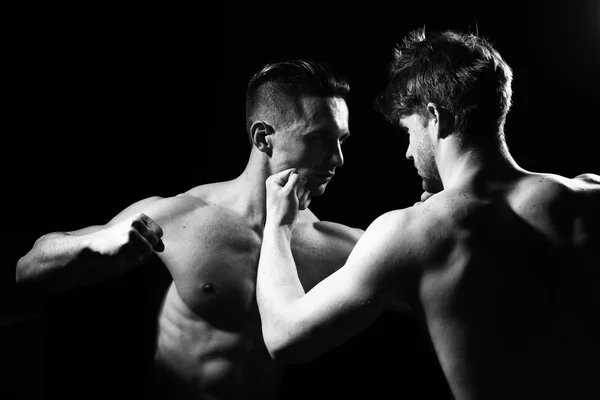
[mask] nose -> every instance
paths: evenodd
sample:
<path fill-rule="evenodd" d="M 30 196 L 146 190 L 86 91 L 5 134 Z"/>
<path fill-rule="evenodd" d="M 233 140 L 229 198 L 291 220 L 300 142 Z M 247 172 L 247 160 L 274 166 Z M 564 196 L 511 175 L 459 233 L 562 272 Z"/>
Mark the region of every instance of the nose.
<path fill-rule="evenodd" d="M 332 162 L 335 167 L 340 167 L 344 164 L 344 160 L 343 153 L 341 147 L 341 143 L 338 142 L 336 146 L 335 150 L 331 158 Z"/>
<path fill-rule="evenodd" d="M 413 159 L 412 151 L 411 148 L 410 144 L 409 144 L 406 151 L 405 156 L 407 159 L 412 161 Z"/>

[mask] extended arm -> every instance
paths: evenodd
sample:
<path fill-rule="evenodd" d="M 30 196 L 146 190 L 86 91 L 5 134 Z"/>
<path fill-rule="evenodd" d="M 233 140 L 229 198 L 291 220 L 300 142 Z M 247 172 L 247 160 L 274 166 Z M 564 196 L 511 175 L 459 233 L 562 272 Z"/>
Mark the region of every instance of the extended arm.
<path fill-rule="evenodd" d="M 18 260 L 16 268 L 16 282 L 21 283 L 31 283 L 56 292 L 106 280 L 119 275 L 141 263 L 154 250 L 160 251 L 162 230 L 150 217 L 137 211 L 154 202 L 158 198 L 150 198 L 137 203 L 122 212 L 107 224 L 102 226 L 93 226 L 70 232 L 55 232 L 44 235 L 37 239 L 30 250 Z"/>
<path fill-rule="evenodd" d="M 291 244 L 293 217 L 278 218 L 288 211 L 278 212 L 276 203 L 284 203 L 288 188 L 283 187 L 281 199 L 273 201 L 268 199 L 268 209 L 257 278 L 257 299 L 262 321 L 264 339 L 271 356 L 286 363 L 305 362 L 340 344 L 369 326 L 392 300 L 404 288 L 395 284 L 408 269 L 398 263 L 398 253 L 394 248 L 400 239 L 397 234 L 398 227 L 403 225 L 404 212 L 398 212 L 380 217 L 367 229 L 352 251 L 345 265 L 306 293 L 299 279 L 291 249 Z M 278 189 L 271 187 L 268 191 L 268 196 Z M 273 180 L 266 183 L 272 186 Z M 295 208 L 292 201 L 290 209 Z"/>

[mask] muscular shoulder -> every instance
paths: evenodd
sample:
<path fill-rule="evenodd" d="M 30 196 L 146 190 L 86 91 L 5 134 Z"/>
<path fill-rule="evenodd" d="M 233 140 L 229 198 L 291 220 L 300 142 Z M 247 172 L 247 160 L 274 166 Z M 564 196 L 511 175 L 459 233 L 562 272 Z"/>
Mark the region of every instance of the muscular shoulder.
<path fill-rule="evenodd" d="M 327 221 L 317 221 L 306 221 L 298 222 L 294 227 L 292 238 L 292 244 L 295 248 L 296 246 L 307 247 L 321 247 L 328 246 L 333 241 L 343 242 L 353 246 L 358 240 L 364 232 L 362 229 L 347 226 L 339 223 Z"/>
<path fill-rule="evenodd" d="M 598 230 L 593 227 L 598 225 L 599 215 L 600 187 L 598 174 L 584 174 L 573 178 L 569 178 L 555 174 L 541 173 L 529 173 L 522 178 L 514 185 L 509 190 L 506 197 L 507 202 L 516 214 L 539 232 L 543 233 L 550 241 L 557 243 L 566 243 L 572 241 L 576 231 L 587 231 L 585 236 L 590 237 L 589 232 Z"/>
<path fill-rule="evenodd" d="M 592 205 L 600 200 L 600 176 L 593 174 L 584 174 L 569 178 L 554 174 L 531 174 L 522 180 L 513 193 L 514 198 L 519 209 L 525 212 L 536 210 L 546 213 L 550 216 L 566 216 L 589 212 Z"/>
<path fill-rule="evenodd" d="M 532 173 L 521 179 L 517 189 L 521 194 L 529 195 L 525 196 L 533 201 L 539 201 L 542 199 L 546 199 L 550 201 L 559 200 L 563 197 L 576 193 L 595 195 L 600 191 L 600 176 L 595 174 L 588 173 L 579 175 L 573 178 L 568 178 L 557 174 L 541 173 Z"/>
<path fill-rule="evenodd" d="M 576 177 L 572 180 L 572 184 L 576 199 L 575 201 L 575 217 L 573 223 L 573 240 L 576 245 L 587 245 L 593 252 L 600 242 L 600 206 L 600 176 L 593 174 L 584 174 Z"/>
<path fill-rule="evenodd" d="M 445 201 L 444 197 L 439 194 L 430 198 L 424 203 L 408 208 L 390 211 L 380 216 L 370 225 L 365 233 L 365 237 L 375 246 L 380 254 L 393 255 L 388 261 L 391 264 L 398 264 L 420 266 L 434 261 L 445 248 L 445 244 L 452 235 L 452 226 L 448 212 L 444 208 Z"/>
<path fill-rule="evenodd" d="M 231 185 L 226 182 L 215 182 L 197 186 L 175 196 L 163 198 L 155 198 L 154 203 L 149 206 L 151 212 L 157 212 L 165 215 L 171 218 L 192 213 L 199 213 L 207 217 L 213 215 L 217 216 L 221 214 L 219 211 L 225 208 L 221 203 L 224 203 L 224 198 L 232 197 L 231 190 Z"/>
<path fill-rule="evenodd" d="M 408 208 L 391 212 L 382 217 L 381 240 L 393 240 L 396 248 L 401 256 L 411 260 L 420 268 L 434 267 L 445 261 L 456 245 L 480 232 L 489 230 L 489 226 L 497 222 L 502 212 L 502 206 L 492 200 L 467 191 L 447 189 L 430 197 L 424 202 Z"/>
<path fill-rule="evenodd" d="M 200 198 L 186 194 L 180 194 L 172 197 L 166 197 L 154 196 L 143 199 L 131 205 L 122 211 L 109 222 L 109 225 L 117 223 L 135 214 L 140 213 L 145 214 L 160 225 L 187 218 L 193 214 L 200 212 L 210 213 L 211 209 L 210 204 Z"/>
<path fill-rule="evenodd" d="M 575 180 L 585 184 L 585 186 L 589 188 L 590 189 L 600 190 L 600 175 L 595 174 L 591 173 L 584 173 L 586 174 L 581 174 L 572 179 Z"/>
<path fill-rule="evenodd" d="M 142 212 L 148 213 L 150 217 L 161 219 L 167 219 L 174 218 L 204 209 L 208 210 L 210 208 L 208 203 L 203 199 L 185 194 L 181 194 L 171 197 L 157 199 L 142 209 Z"/>
<path fill-rule="evenodd" d="M 425 266 L 432 263 L 442 246 L 441 236 L 436 237 L 432 228 L 435 224 L 436 212 L 430 207 L 413 206 L 408 208 L 390 211 L 379 216 L 369 225 L 352 251 L 347 262 L 349 273 L 355 276 L 355 280 L 363 282 L 363 289 L 370 288 L 378 292 L 390 294 L 394 299 L 406 300 L 414 297 L 415 282 L 422 273 Z"/>
<path fill-rule="evenodd" d="M 334 222 L 328 221 L 322 221 L 309 209 L 300 211 L 296 222 L 294 226 L 293 237 L 293 244 L 304 246 L 319 246 L 319 242 L 323 240 L 339 240 L 354 244 L 364 232 L 364 230 Z M 324 242 L 322 246 L 327 246 Z"/>
<path fill-rule="evenodd" d="M 597 206 L 600 204 L 600 176 L 595 174 L 584 174 L 576 177 L 571 180 L 572 184 L 572 189 L 580 200 L 577 202 L 581 203 L 587 212 L 592 212 L 598 219 L 598 215 L 600 212 L 600 207 Z"/>

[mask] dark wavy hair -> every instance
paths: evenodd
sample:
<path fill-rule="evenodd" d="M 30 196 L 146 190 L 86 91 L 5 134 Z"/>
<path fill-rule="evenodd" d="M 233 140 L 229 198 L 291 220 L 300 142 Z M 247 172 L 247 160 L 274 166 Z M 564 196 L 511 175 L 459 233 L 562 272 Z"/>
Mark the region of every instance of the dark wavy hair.
<path fill-rule="evenodd" d="M 401 117 L 415 113 L 423 117 L 427 115 L 427 103 L 431 102 L 448 111 L 453 118 L 453 131 L 458 133 L 462 139 L 471 142 L 489 139 L 491 135 L 504 140 L 504 126 L 507 114 L 511 106 L 512 88 L 512 70 L 487 40 L 474 34 L 457 32 L 450 30 L 425 34 L 424 27 L 411 32 L 394 50 L 394 58 L 389 67 L 389 79 L 387 87 L 377 98 L 376 107 L 391 123 L 396 124 Z"/>
<path fill-rule="evenodd" d="M 350 85 L 344 76 L 336 72 L 331 65 L 311 60 L 301 59 L 284 59 L 266 65 L 250 79 L 246 91 L 246 130 L 250 138 L 251 134 L 250 129 L 252 124 L 258 119 L 271 118 L 271 123 L 278 124 L 289 122 L 294 113 L 300 109 L 300 98 L 305 95 L 324 97 L 340 97 L 347 101 L 350 91 Z"/>

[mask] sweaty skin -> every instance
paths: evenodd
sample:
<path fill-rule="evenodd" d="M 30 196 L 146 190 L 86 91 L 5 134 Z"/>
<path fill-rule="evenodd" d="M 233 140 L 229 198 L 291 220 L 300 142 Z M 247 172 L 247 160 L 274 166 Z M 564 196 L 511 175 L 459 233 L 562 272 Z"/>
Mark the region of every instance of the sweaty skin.
<path fill-rule="evenodd" d="M 573 179 L 519 170 L 500 179 L 483 179 L 477 174 L 413 207 L 389 212 L 376 219 L 364 233 L 343 267 L 305 294 L 289 270 L 294 267 L 289 251 L 290 225 L 279 225 L 277 216 L 267 221 L 259 269 L 257 295 L 267 347 L 274 358 L 285 363 L 306 362 L 368 327 L 390 301 L 405 301 L 418 316 L 430 338 L 454 396 L 458 399 L 581 399 L 598 398 L 600 391 L 597 384 L 600 330 L 595 320 L 600 304 L 598 289 L 600 274 L 597 249 L 600 244 L 600 177 L 589 173 Z M 269 211 L 274 212 L 285 203 L 293 204 L 283 191 L 273 190 Z"/>

